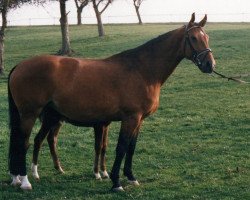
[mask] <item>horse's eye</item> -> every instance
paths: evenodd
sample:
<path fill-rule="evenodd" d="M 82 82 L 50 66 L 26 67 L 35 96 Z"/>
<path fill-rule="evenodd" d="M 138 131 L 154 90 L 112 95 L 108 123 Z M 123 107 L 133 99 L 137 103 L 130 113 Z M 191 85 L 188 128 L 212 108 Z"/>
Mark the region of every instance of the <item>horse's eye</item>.
<path fill-rule="evenodd" d="M 197 38 L 195 36 L 191 36 L 191 40 L 194 42 L 198 41 L 197 40 Z"/>

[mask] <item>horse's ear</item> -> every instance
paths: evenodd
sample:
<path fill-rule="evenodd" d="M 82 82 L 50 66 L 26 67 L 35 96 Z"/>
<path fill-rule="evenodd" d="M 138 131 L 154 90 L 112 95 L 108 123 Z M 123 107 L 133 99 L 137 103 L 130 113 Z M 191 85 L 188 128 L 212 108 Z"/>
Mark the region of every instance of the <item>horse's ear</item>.
<path fill-rule="evenodd" d="M 194 23 L 195 19 L 195 13 L 193 13 L 191 17 L 191 20 L 189 21 L 189 25 L 192 25 Z"/>
<path fill-rule="evenodd" d="M 207 15 L 205 14 L 204 18 L 199 22 L 199 26 L 204 27 L 207 21 Z"/>

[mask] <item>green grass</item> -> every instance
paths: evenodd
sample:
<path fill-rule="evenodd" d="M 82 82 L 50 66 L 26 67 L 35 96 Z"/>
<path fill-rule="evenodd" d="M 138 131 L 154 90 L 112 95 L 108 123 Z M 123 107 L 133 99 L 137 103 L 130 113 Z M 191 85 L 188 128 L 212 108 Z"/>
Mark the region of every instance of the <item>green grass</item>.
<path fill-rule="evenodd" d="M 128 185 L 125 178 L 121 175 L 121 180 L 126 192 L 119 194 L 110 193 L 111 181 L 95 181 L 92 174 L 94 150 L 93 130 L 89 128 L 80 128 L 65 124 L 60 132 L 58 146 L 59 157 L 66 173 L 65 175 L 60 175 L 54 170 L 48 147 L 45 141 L 40 155 L 39 170 L 41 178 L 39 182 L 33 180 L 29 170 L 29 177 L 34 189 L 30 192 L 25 192 L 18 188 L 9 187 L 10 180 L 7 167 L 7 159 L 9 135 L 8 125 L 7 84 L 7 75 L 11 68 L 24 59 L 35 55 L 56 53 L 60 47 L 60 30 L 58 26 L 44 26 L 40 27 L 14 27 L 7 30 L 5 58 L 6 73 L 0 80 L 0 188 L 1 192 L 0 199 L 117 199 L 243 199 L 250 199 L 250 84 L 239 84 L 203 74 L 189 61 L 183 60 L 171 77 L 167 80 L 162 89 L 159 108 L 157 112 L 145 120 L 139 138 L 133 164 L 134 172 L 141 184 L 140 187 L 135 188 Z M 148 24 L 143 26 L 131 25 L 109 25 L 105 27 L 107 36 L 103 38 L 97 38 L 96 26 L 70 26 L 71 43 L 77 57 L 105 57 L 124 50 L 135 47 L 158 35 L 181 26 L 181 24 Z M 249 73 L 250 67 L 250 24 L 215 24 L 207 24 L 206 30 L 210 37 L 210 46 L 213 50 L 217 65 L 218 71 L 228 75 Z M 111 123 L 107 160 L 108 170 L 112 167 L 119 128 L 119 123 Z M 30 140 L 31 146 L 28 152 L 27 163 L 30 167 L 31 162 L 33 139 L 39 128 L 39 122 L 37 122 Z M 244 79 L 250 82 L 250 77 Z"/>

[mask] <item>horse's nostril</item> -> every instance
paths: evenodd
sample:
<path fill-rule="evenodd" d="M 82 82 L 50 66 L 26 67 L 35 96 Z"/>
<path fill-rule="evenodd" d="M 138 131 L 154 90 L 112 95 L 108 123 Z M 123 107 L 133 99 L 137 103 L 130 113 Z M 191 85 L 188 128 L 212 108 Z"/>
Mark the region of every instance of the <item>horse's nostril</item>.
<path fill-rule="evenodd" d="M 206 66 L 207 67 L 211 67 L 211 65 L 210 61 L 207 61 Z"/>

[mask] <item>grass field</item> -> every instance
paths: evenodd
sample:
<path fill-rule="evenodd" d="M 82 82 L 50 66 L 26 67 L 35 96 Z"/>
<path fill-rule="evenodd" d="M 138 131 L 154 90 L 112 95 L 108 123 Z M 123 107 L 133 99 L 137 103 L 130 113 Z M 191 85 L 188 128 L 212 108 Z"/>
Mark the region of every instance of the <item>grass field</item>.
<path fill-rule="evenodd" d="M 34 189 L 29 192 L 25 192 L 18 188 L 10 187 L 10 178 L 8 174 L 7 161 L 9 135 L 8 124 L 7 85 L 7 74 L 20 60 L 39 54 L 54 54 L 60 47 L 60 30 L 58 26 L 45 26 L 43 27 L 12 27 L 7 30 L 5 58 L 6 74 L 0 78 L 0 195 L 0 199 L 46 199 L 50 200 L 57 199 L 117 199 L 231 199 L 250 199 L 250 85 L 231 82 L 203 74 L 189 61 L 183 60 L 171 77 L 167 80 L 162 89 L 159 108 L 157 112 L 145 120 L 139 138 L 133 164 L 134 172 L 142 186 L 134 188 L 128 185 L 125 178 L 121 175 L 121 180 L 126 192 L 117 194 L 110 192 L 111 184 L 109 180 L 98 181 L 94 179 L 92 171 L 94 152 L 93 130 L 89 128 L 79 128 L 65 123 L 59 136 L 58 149 L 60 159 L 66 173 L 62 176 L 54 170 L 48 147 L 45 141 L 40 154 L 39 170 L 41 179 L 38 183 L 32 178 L 29 169 L 29 177 Z M 70 26 L 71 43 L 77 57 L 105 57 L 124 50 L 135 47 L 158 35 L 181 26 L 181 24 L 147 24 L 142 26 L 132 25 L 106 25 L 107 36 L 103 38 L 97 38 L 96 26 Z M 208 24 L 206 30 L 210 37 L 210 45 L 217 63 L 218 71 L 228 75 L 250 73 L 250 24 L 242 24 Z M 119 128 L 119 123 L 112 123 L 109 135 L 109 145 L 107 155 L 108 170 L 112 168 Z M 31 145 L 28 153 L 27 165 L 30 166 L 33 147 L 33 139 L 39 128 L 39 121 L 37 123 L 30 140 Z M 244 80 L 250 81 L 250 77 Z"/>

